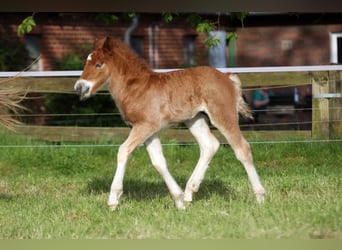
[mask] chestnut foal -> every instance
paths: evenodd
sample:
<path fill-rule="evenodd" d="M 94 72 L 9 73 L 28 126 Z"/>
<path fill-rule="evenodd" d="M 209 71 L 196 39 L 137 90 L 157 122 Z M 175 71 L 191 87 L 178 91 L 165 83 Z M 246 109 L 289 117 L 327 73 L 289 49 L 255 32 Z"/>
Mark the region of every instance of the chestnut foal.
<path fill-rule="evenodd" d="M 205 66 L 163 73 L 155 73 L 146 62 L 141 59 L 122 42 L 106 37 L 101 39 L 95 40 L 93 50 L 87 58 L 82 75 L 74 87 L 82 100 L 94 95 L 103 84 L 107 83 L 110 92 L 126 123 L 131 126 L 130 134 L 124 143 L 120 146 L 117 157 L 117 167 L 110 191 L 108 202 L 110 209 L 115 210 L 119 203 L 119 199 L 123 191 L 123 180 L 128 159 L 134 149 L 139 145 L 144 143 L 153 164 L 164 180 L 178 209 L 184 209 L 186 203 L 190 203 L 194 192 L 197 192 L 210 162 L 219 147 L 219 142 L 210 131 L 206 118 L 208 117 L 213 125 L 223 134 L 234 151 L 237 158 L 243 165 L 246 171 L 258 202 L 262 202 L 266 194 L 254 166 L 250 146 L 240 132 L 238 121 L 238 113 L 250 117 L 250 111 L 241 94 L 241 84 L 237 75 L 222 73 L 213 68 Z M 185 123 L 199 144 L 200 150 L 200 158 L 183 192 L 168 170 L 158 135 L 159 131 L 168 125 L 181 122 Z"/>

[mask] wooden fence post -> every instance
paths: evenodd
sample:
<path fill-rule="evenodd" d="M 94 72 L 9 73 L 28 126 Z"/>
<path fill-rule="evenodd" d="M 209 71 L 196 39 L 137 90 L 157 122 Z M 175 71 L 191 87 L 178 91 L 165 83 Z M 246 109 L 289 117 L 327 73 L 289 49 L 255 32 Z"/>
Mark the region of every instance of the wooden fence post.
<path fill-rule="evenodd" d="M 329 81 L 328 77 L 316 77 L 313 73 L 312 82 L 312 139 L 329 139 L 329 103 L 327 98 L 321 98 L 321 95 L 327 94 L 329 91 Z"/>
<path fill-rule="evenodd" d="M 332 93 L 333 94 L 331 99 L 329 100 L 330 104 L 330 139 L 341 139 L 342 137 L 342 72 L 340 71 L 331 71 L 330 73 L 329 71 L 330 79 L 330 93 Z"/>
<path fill-rule="evenodd" d="M 342 74 L 338 71 L 330 71 L 326 76 L 316 77 L 312 77 L 312 91 L 313 95 L 312 106 L 312 139 L 333 139 L 342 138 L 342 95 L 341 78 Z"/>

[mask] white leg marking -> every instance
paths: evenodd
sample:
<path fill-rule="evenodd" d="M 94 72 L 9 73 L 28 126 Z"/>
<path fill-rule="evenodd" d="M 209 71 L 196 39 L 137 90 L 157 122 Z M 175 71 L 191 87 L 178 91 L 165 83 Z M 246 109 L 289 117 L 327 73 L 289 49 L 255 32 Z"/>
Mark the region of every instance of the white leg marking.
<path fill-rule="evenodd" d="M 126 144 L 125 143 L 120 146 L 119 151 L 117 157 L 117 168 L 111 186 L 108 202 L 108 205 L 111 210 L 115 210 L 117 207 L 119 203 L 119 199 L 122 194 L 123 190 L 123 180 L 125 172 L 127 162 L 129 155 L 128 151 L 127 150 Z"/>
<path fill-rule="evenodd" d="M 146 148 L 150 157 L 151 161 L 153 165 L 161 176 L 162 176 L 170 192 L 177 208 L 180 209 L 185 209 L 185 207 L 183 201 L 183 192 L 170 173 L 167 167 L 167 164 L 164 156 L 162 151 L 162 147 L 159 139 L 156 134 L 151 137 L 145 143 Z"/>
<path fill-rule="evenodd" d="M 243 165 L 246 171 L 254 193 L 256 197 L 257 203 L 261 203 L 265 200 L 266 192 L 264 188 L 261 183 L 255 167 L 253 163 L 253 159 L 248 142 L 243 138 L 242 139 L 241 143 L 238 148 L 237 145 L 233 146 L 234 151 L 237 158 Z"/>
<path fill-rule="evenodd" d="M 219 147 L 219 143 L 215 136 L 211 133 L 208 125 L 206 122 L 204 117 L 199 116 L 192 120 L 186 123 L 190 131 L 196 139 L 199 145 L 200 149 L 200 157 L 196 166 L 193 172 L 186 185 L 184 196 L 184 201 L 188 203 L 192 202 L 192 197 L 193 193 L 198 191 L 200 185 L 205 175 L 205 173 L 209 166 L 211 160 L 217 151 Z"/>
<path fill-rule="evenodd" d="M 123 180 L 125 172 L 127 162 L 130 155 L 136 147 L 142 143 L 152 134 L 150 126 L 137 126 L 133 127 L 126 141 L 120 146 L 117 157 L 117 167 L 115 175 L 112 183 L 108 200 L 108 205 L 111 210 L 115 210 L 119 203 L 119 199 L 123 191 Z"/>

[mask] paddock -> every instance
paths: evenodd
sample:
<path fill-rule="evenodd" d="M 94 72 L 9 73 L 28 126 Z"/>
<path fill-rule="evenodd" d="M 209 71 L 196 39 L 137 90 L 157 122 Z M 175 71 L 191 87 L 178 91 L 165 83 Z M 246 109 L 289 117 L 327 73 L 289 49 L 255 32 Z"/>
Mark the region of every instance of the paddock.
<path fill-rule="evenodd" d="M 340 168 L 342 143 L 340 138 L 325 136 L 314 138 L 311 130 L 242 130 L 253 150 L 256 165 L 260 176 L 269 192 L 269 200 L 262 206 L 255 204 L 242 167 L 235 159 L 230 149 L 222 146 L 213 161 L 194 203 L 184 212 L 176 211 L 169 200 L 169 195 L 165 185 L 151 166 L 147 154 L 139 147 L 127 169 L 125 199 L 117 214 L 108 211 L 105 203 L 113 172 L 114 165 L 113 160 L 120 144 L 128 131 L 127 128 L 92 128 L 44 126 L 25 126 L 18 126 L 16 134 L 1 129 L 0 173 L 0 212 L 3 216 L 0 225 L 0 238 L 5 239 L 79 239 L 83 238 L 102 239 L 242 239 L 277 239 L 281 238 L 302 239 L 342 239 L 341 207 L 342 199 L 340 194 L 342 174 Z M 199 153 L 193 139 L 181 128 L 172 128 L 165 131 L 162 140 L 171 172 L 183 187 Z M 54 72 L 47 76 L 28 76 L 26 72 L 21 78 L 15 79 L 16 83 L 31 82 L 33 91 L 42 92 L 57 92 L 58 82 L 70 82 L 70 89 L 80 72 L 72 72 L 72 76 L 66 74 L 62 79 Z M 328 71 L 318 72 L 323 82 L 327 80 Z M 311 76 L 304 74 L 308 81 L 292 81 L 296 83 L 311 83 Z M 94 134 L 88 140 L 84 137 L 93 130 Z M 240 73 L 242 81 L 250 75 Z M 284 82 L 280 79 L 278 84 L 283 86 Z M 64 89 L 63 91 L 73 94 L 70 90 Z M 266 80 L 256 82 L 257 86 Z"/>
<path fill-rule="evenodd" d="M 66 142 L 56 143 L 32 139 L 26 136 L 10 134 L 2 129 L 0 139 L 1 144 L 0 157 L 0 212 L 1 216 L 0 239 L 186 239 L 342 239 L 341 203 L 341 141 L 294 141 L 294 138 L 282 138 L 290 142 L 266 142 L 255 139 L 251 146 L 254 152 L 254 160 L 263 183 L 268 190 L 268 198 L 262 206 L 257 204 L 248 184 L 244 171 L 229 148 L 221 147 L 214 158 L 200 189 L 194 199 L 194 203 L 184 211 L 177 211 L 171 202 L 168 191 L 163 181 L 152 167 L 144 148 L 139 147 L 128 165 L 125 182 L 125 194 L 120 208 L 114 213 L 107 209 L 106 201 L 112 177 L 115 157 L 120 141 L 108 143 L 100 142 Z M 183 188 L 199 154 L 197 144 L 180 145 L 174 141 L 164 145 L 164 152 L 169 164 L 169 169 Z"/>

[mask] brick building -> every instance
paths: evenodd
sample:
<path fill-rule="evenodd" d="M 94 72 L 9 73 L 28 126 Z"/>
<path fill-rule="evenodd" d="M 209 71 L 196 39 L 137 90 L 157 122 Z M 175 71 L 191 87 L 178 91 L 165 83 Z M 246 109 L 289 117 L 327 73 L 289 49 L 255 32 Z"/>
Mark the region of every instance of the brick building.
<path fill-rule="evenodd" d="M 64 56 L 77 53 L 81 48 L 84 52 L 84 60 L 91 49 L 91 45 L 95 37 L 109 36 L 123 40 L 130 30 L 129 36 L 131 45 L 154 68 L 176 68 L 194 65 L 208 65 L 208 49 L 203 42 L 206 36 L 198 33 L 186 20 L 186 16 L 176 16 L 172 22 L 166 23 L 158 13 L 141 14 L 135 26 L 131 19 L 121 18 L 117 21 L 112 23 L 107 23 L 103 20 L 98 20 L 101 14 L 93 13 L 39 13 L 35 15 L 37 26 L 29 33 L 22 37 L 18 38 L 17 33 L 18 24 L 32 13 L 0 13 L 0 39 L 6 39 L 11 41 L 18 40 L 25 45 L 29 52 L 32 61 L 40 55 L 40 59 L 32 70 L 61 70 L 55 63 Z M 238 40 L 227 42 L 225 53 L 227 58 L 228 66 L 248 67 L 259 66 L 287 66 L 310 65 L 323 65 L 342 62 L 342 14 L 302 14 L 296 15 L 284 13 L 251 13 L 244 21 L 244 25 L 228 16 L 220 16 L 220 26 L 222 30 L 237 32 Z M 217 20 L 216 14 L 205 18 Z M 250 93 L 245 93 L 248 101 L 250 101 Z M 300 91 L 304 93 L 306 89 L 305 85 Z M 287 92 L 294 90 L 287 88 Z"/>
<path fill-rule="evenodd" d="M 245 28 L 238 28 L 239 38 L 237 42 L 237 64 L 242 67 L 247 66 L 288 66 L 311 65 L 326 65 L 332 63 L 342 63 L 342 14 L 334 14 L 319 14 L 283 15 L 267 15 L 261 16 L 257 15 L 253 16 L 246 20 Z"/>
<path fill-rule="evenodd" d="M 297 15 L 273 13 L 262 14 L 258 13 L 252 13 L 245 19 L 243 27 L 240 22 L 233 20 L 228 16 L 222 16 L 220 20 L 220 27 L 226 30 L 235 31 L 239 37 L 235 43 L 230 43 L 226 50 L 228 66 L 248 67 L 253 66 L 284 66 L 307 65 L 320 65 L 334 63 L 340 63 L 342 59 L 342 47 L 341 43 L 342 35 L 342 14 L 303 14 Z M 20 39 L 29 49 L 31 58 L 35 59 L 38 55 L 42 55 L 35 68 L 41 70 L 58 70 L 54 62 L 65 55 L 74 53 L 78 49 L 83 47 L 90 50 L 93 38 L 107 35 L 123 40 L 125 33 L 132 25 L 132 20 L 123 18 L 113 23 L 108 24 L 102 20 L 98 20 L 99 15 L 95 13 L 38 13 L 35 17 L 37 25 L 32 31 Z M 161 14 L 141 14 L 137 24 L 130 34 L 130 39 L 132 47 L 155 68 L 177 68 L 192 65 L 208 65 L 208 50 L 204 44 L 205 35 L 197 33 L 182 16 L 176 16 L 172 22 L 168 23 L 162 20 Z M 18 25 L 23 19 L 32 13 L 0 13 L 0 37 L 11 39 L 15 39 Z M 215 19 L 216 15 L 207 17 Z"/>
<path fill-rule="evenodd" d="M 58 70 L 54 65 L 56 60 L 67 54 L 75 53 L 75 51 L 81 47 L 85 47 L 90 51 L 92 43 L 95 37 L 109 36 L 123 40 L 125 34 L 132 24 L 132 20 L 123 18 L 115 22 L 108 24 L 102 20 L 97 20 L 97 14 L 91 13 L 92 14 L 78 13 L 74 14 L 68 13 L 64 14 L 58 13 L 38 13 L 35 17 L 37 25 L 31 32 L 27 34 L 21 39 L 32 52 L 32 60 L 40 54 L 41 58 L 37 68 L 41 70 Z M 198 64 L 206 64 L 206 50 L 203 42 L 204 36 L 196 33 L 189 23 L 182 22 L 167 23 L 163 21 L 161 14 L 151 14 L 147 15 L 142 15 L 139 19 L 136 27 L 130 34 L 130 40 L 133 48 L 155 68 L 172 68 Z M 5 36 L 11 39 L 16 38 L 18 24 L 29 14 L 1 13 L 0 34 L 3 38 Z"/>

